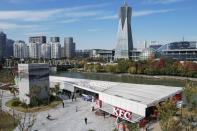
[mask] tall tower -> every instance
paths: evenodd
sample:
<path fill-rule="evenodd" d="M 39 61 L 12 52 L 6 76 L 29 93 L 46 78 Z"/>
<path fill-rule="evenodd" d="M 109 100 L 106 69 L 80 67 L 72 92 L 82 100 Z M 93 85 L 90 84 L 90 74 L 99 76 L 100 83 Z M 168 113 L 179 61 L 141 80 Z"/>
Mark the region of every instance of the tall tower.
<path fill-rule="evenodd" d="M 65 37 L 64 42 L 64 57 L 70 58 L 74 58 L 75 56 L 75 43 L 73 42 L 73 38 L 71 37 Z"/>
<path fill-rule="evenodd" d="M 127 5 L 125 1 L 123 5 L 123 6 L 120 7 L 119 12 L 119 24 L 118 31 L 117 42 L 115 50 L 115 59 L 121 59 L 119 58 L 129 59 L 130 53 L 130 52 L 133 48 L 133 44 L 131 28 L 131 22 L 132 8 Z"/>
<path fill-rule="evenodd" d="M 6 41 L 7 37 L 6 39 L 6 34 L 2 32 L 0 32 L 0 62 L 2 58 L 6 56 L 6 51 L 5 53 L 6 49 Z"/>

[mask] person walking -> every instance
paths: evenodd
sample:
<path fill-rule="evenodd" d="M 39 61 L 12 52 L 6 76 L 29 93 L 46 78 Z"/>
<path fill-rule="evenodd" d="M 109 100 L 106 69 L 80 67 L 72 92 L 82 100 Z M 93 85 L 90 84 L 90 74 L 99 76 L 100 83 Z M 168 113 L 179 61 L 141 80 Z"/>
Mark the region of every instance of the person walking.
<path fill-rule="evenodd" d="M 77 105 L 76 107 L 76 113 L 78 110 Z"/>
<path fill-rule="evenodd" d="M 72 102 L 74 98 L 74 94 L 72 97 Z"/>
<path fill-rule="evenodd" d="M 87 126 L 87 118 L 85 116 L 85 123 Z"/>
<path fill-rule="evenodd" d="M 62 105 L 64 109 L 64 102 L 62 100 Z"/>

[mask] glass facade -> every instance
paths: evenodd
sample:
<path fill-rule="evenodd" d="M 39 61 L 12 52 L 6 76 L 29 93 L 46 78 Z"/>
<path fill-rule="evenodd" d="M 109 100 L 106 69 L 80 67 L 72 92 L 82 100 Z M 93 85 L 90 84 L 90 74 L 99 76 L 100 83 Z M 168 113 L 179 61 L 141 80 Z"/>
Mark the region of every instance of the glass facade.
<path fill-rule="evenodd" d="M 166 44 L 161 47 L 157 50 L 156 57 L 158 58 L 162 57 L 164 58 L 168 58 L 174 60 L 178 60 L 182 61 L 186 60 L 191 61 L 197 61 L 197 47 L 196 49 L 197 42 L 195 41 L 190 42 L 186 41 L 181 41 L 183 42 L 174 42 Z"/>

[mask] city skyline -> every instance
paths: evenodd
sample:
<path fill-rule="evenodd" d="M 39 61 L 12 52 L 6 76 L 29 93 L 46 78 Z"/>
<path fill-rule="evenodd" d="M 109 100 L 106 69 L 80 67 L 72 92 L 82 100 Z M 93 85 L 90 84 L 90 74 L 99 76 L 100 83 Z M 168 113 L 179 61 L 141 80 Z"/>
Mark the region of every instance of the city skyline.
<path fill-rule="evenodd" d="M 16 40 L 24 40 L 27 44 L 29 36 L 44 35 L 48 37 L 59 36 L 60 38 L 61 45 L 63 45 L 64 37 L 72 36 L 77 44 L 76 49 L 99 48 L 114 49 L 116 44 L 118 19 L 118 8 L 122 5 L 123 1 L 111 1 L 97 0 L 93 1 L 87 0 L 82 2 L 79 0 L 74 1 L 52 0 L 48 1 L 44 0 L 27 1 L 23 0 L 8 0 L 10 1 L 2 0 L 0 7 L 0 27 L 7 35 L 7 37 Z M 134 47 L 136 47 L 136 42 L 140 40 L 145 40 L 149 41 L 153 40 L 162 41 L 169 40 L 180 41 L 184 35 L 185 40 L 197 40 L 195 25 L 197 19 L 195 15 L 196 8 L 195 7 L 196 0 L 167 0 L 163 1 L 159 0 L 141 0 L 140 2 L 136 0 L 131 1 L 127 0 L 128 5 L 133 8 L 133 18 L 131 22 L 134 42 Z"/>

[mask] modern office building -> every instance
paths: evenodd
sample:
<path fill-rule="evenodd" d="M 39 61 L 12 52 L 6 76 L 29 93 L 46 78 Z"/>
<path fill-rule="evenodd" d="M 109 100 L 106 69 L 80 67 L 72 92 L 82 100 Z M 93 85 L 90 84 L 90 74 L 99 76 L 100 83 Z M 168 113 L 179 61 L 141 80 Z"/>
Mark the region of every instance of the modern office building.
<path fill-rule="evenodd" d="M 92 53 L 90 53 L 90 57 L 97 58 L 101 58 L 106 61 L 109 62 L 114 60 L 114 50 L 110 50 L 100 49 L 92 49 Z"/>
<path fill-rule="evenodd" d="M 51 44 L 47 44 L 49 43 L 46 44 L 42 44 L 41 47 L 41 58 L 46 59 L 51 59 Z"/>
<path fill-rule="evenodd" d="M 21 59 L 28 58 L 28 48 L 26 43 L 25 45 L 25 42 L 21 40 L 17 41 L 16 41 L 13 46 L 13 47 L 14 58 L 20 58 Z"/>
<path fill-rule="evenodd" d="M 40 59 L 41 57 L 41 44 L 39 43 L 29 43 L 29 57 L 35 59 Z"/>
<path fill-rule="evenodd" d="M 147 41 L 137 41 L 137 49 L 141 51 L 145 49 L 146 47 L 147 49 Z"/>
<path fill-rule="evenodd" d="M 91 54 L 92 50 L 76 50 L 76 52 L 75 53 L 77 58 L 87 58 L 91 56 Z"/>
<path fill-rule="evenodd" d="M 11 39 L 7 39 L 6 42 L 6 57 L 9 58 L 13 56 L 14 56 L 13 53 L 13 45 L 15 41 Z"/>
<path fill-rule="evenodd" d="M 73 38 L 71 37 L 66 37 L 64 40 L 64 54 L 66 58 L 74 58 L 75 56 L 75 43 L 73 42 Z"/>
<path fill-rule="evenodd" d="M 127 5 L 125 1 L 124 4 L 121 8 L 120 6 L 119 13 L 119 20 L 118 33 L 116 46 L 115 51 L 115 59 L 123 58 L 125 59 L 129 59 L 131 54 L 130 51 L 133 50 L 133 42 L 132 38 L 131 23 L 132 8 Z"/>
<path fill-rule="evenodd" d="M 33 37 L 29 37 L 29 43 L 40 43 L 41 44 L 46 43 L 46 36 L 31 36 Z"/>
<path fill-rule="evenodd" d="M 145 49 L 141 52 L 140 59 L 141 60 L 148 60 L 149 58 L 153 58 L 154 59 L 155 58 L 156 50 L 155 50 L 151 48 L 147 48 Z"/>
<path fill-rule="evenodd" d="M 56 43 L 50 43 L 51 45 L 51 58 L 53 59 L 57 59 L 61 58 L 61 44 L 58 42 L 54 42 Z"/>
<path fill-rule="evenodd" d="M 51 43 L 56 43 L 60 42 L 60 37 L 51 37 L 50 40 Z"/>
<path fill-rule="evenodd" d="M 141 58 L 141 56 L 142 50 L 139 50 L 135 49 L 130 52 L 132 53 L 131 60 L 136 61 L 140 60 Z"/>
<path fill-rule="evenodd" d="M 6 56 L 6 37 L 7 37 L 5 33 L 4 32 L 0 32 L 0 62 L 2 58 Z"/>
<path fill-rule="evenodd" d="M 40 99 L 42 99 L 47 98 L 47 94 L 46 91 L 48 90 L 49 86 L 49 65 L 47 64 L 18 64 L 18 73 L 19 79 L 18 83 L 19 93 L 19 97 L 20 101 L 21 101 L 27 104 L 30 104 L 31 100 L 30 97 L 27 96 L 27 94 L 31 96 L 34 95 L 32 89 L 37 88 L 38 91 L 40 89 L 39 95 L 38 93 Z"/>
<path fill-rule="evenodd" d="M 178 42 L 174 42 L 168 43 L 159 48 L 156 53 L 156 58 L 161 58 L 159 57 L 168 58 L 173 60 L 177 60 L 184 61 L 184 60 L 191 61 L 197 61 L 197 41 L 182 41 Z"/>

